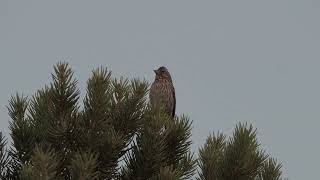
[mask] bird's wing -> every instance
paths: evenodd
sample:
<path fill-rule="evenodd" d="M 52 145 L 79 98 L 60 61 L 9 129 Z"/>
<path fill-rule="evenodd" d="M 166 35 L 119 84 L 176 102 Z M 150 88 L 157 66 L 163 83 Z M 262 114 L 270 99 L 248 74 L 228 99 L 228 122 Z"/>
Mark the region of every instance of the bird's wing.
<path fill-rule="evenodd" d="M 172 88 L 173 102 L 172 116 L 173 118 L 175 116 L 176 104 L 176 98 L 174 86 L 172 84 Z"/>

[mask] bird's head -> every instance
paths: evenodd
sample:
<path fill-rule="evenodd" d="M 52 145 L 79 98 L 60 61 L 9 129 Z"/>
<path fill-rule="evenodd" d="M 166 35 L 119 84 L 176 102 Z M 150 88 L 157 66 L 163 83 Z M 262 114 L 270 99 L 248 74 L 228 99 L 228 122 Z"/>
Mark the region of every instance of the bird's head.
<path fill-rule="evenodd" d="M 171 82 L 171 76 L 167 68 L 163 66 L 159 67 L 158 69 L 154 70 L 155 74 L 156 74 L 156 78 L 157 80 L 162 79 L 170 80 Z"/>

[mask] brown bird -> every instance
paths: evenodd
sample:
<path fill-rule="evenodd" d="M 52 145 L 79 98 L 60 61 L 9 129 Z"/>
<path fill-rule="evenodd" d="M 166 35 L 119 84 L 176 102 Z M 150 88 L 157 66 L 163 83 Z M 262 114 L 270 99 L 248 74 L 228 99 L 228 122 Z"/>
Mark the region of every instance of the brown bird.
<path fill-rule="evenodd" d="M 167 68 L 163 66 L 162 66 L 155 70 L 154 69 L 155 75 L 155 80 L 151 86 L 149 95 L 151 103 L 152 104 L 153 104 L 158 101 L 163 104 L 165 111 L 172 117 L 176 116 L 175 115 L 176 103 L 175 91 L 170 73 L 169 73 Z"/>

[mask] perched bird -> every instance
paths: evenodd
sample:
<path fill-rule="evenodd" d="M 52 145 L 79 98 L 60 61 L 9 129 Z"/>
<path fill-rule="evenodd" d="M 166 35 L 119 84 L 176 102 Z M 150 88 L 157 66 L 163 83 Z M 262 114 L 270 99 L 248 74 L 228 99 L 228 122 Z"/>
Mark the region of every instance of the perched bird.
<path fill-rule="evenodd" d="M 151 86 L 149 95 L 151 104 L 153 104 L 157 101 L 159 101 L 163 105 L 166 112 L 172 117 L 176 116 L 175 115 L 176 102 L 175 91 L 170 73 L 169 73 L 167 68 L 163 66 L 162 66 L 155 70 L 154 69 L 155 75 L 155 79 Z"/>

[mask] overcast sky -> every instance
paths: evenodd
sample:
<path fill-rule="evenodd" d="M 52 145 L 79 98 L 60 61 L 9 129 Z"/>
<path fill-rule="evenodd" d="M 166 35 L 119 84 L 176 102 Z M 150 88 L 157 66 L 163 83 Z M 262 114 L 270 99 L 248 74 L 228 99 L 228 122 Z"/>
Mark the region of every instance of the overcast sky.
<path fill-rule="evenodd" d="M 115 76 L 138 77 L 152 81 L 154 77 L 153 70 L 160 65 L 167 66 L 172 75 L 176 89 L 178 114 L 187 113 L 194 122 L 193 137 L 193 151 L 203 144 L 208 134 L 213 131 L 221 131 L 230 135 L 237 122 L 251 122 L 258 130 L 258 136 L 264 149 L 282 162 L 285 175 L 291 179 L 319 179 L 320 125 L 320 81 L 320 1 L 312 0 L 278 0 L 258 1 L 254 0 L 214 1 L 130 1 L 57 1 L 19 1 L 0 0 L 0 81 L 1 85 L 0 98 L 0 130 L 8 134 L 8 115 L 5 107 L 10 96 L 17 91 L 29 96 L 49 82 L 53 64 L 59 61 L 68 61 L 74 70 L 83 94 L 86 82 L 93 68 L 100 66 L 106 66 L 114 72 Z"/>

